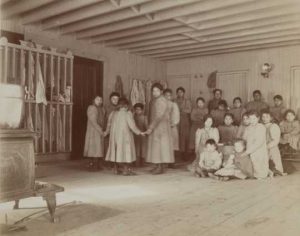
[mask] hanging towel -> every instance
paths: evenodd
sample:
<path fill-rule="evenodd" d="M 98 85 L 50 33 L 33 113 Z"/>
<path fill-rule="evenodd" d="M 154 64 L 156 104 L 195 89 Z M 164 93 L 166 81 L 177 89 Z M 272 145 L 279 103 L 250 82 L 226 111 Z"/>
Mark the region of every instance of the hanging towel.
<path fill-rule="evenodd" d="M 36 92 L 36 102 L 39 103 L 44 103 L 42 104 L 47 105 L 46 93 L 44 84 L 43 79 L 42 71 L 41 70 L 41 66 L 39 61 L 37 61 L 37 65 L 36 63 L 38 74 Z"/>

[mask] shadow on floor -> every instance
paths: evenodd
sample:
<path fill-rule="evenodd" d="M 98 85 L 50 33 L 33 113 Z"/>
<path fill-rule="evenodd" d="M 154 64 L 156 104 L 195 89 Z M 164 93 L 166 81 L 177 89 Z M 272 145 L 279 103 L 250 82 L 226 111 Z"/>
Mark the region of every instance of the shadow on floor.
<path fill-rule="evenodd" d="M 75 230 L 80 227 L 102 221 L 116 216 L 123 212 L 119 210 L 93 204 L 78 203 L 74 203 L 63 207 L 58 207 L 55 214 L 56 220 L 55 224 L 49 221 L 49 215 L 46 210 L 41 215 L 35 216 L 22 223 L 27 229 L 26 231 L 18 232 L 12 232 L 8 235 L 28 236 L 39 235 L 56 235 L 60 233 L 66 232 L 70 230 Z M 44 230 L 47 229 L 47 232 Z"/>

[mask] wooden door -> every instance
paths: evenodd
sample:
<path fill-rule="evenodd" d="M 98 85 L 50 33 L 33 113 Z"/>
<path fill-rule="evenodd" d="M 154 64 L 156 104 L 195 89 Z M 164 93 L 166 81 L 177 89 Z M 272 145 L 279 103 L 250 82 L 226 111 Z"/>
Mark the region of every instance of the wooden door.
<path fill-rule="evenodd" d="M 227 102 L 229 106 L 232 106 L 232 104 L 234 97 L 241 97 L 242 100 L 244 104 L 246 103 L 247 99 L 247 79 L 248 71 L 232 71 L 228 72 L 218 72 L 217 75 L 217 88 L 218 88 L 222 89 L 223 93 L 223 97 Z"/>
<path fill-rule="evenodd" d="M 73 146 L 72 151 L 72 159 L 78 159 L 82 157 L 83 153 L 85 137 L 87 120 L 87 108 L 92 102 L 96 95 L 103 96 L 103 62 L 80 57 L 74 56 L 73 75 L 73 100 L 74 104 L 73 109 L 73 116 L 72 139 Z"/>

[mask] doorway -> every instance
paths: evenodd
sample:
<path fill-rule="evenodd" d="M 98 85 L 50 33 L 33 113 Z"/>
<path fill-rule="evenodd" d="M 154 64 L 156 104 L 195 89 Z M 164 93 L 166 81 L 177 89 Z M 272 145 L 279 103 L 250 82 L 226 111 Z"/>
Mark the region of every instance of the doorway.
<path fill-rule="evenodd" d="M 73 103 L 74 101 L 73 110 L 73 118 L 72 137 L 72 141 L 73 145 L 71 159 L 79 159 L 83 157 L 83 153 L 85 137 L 87 121 L 87 109 L 89 105 L 91 105 L 93 100 L 96 95 L 103 96 L 103 62 L 82 57 L 74 56 L 73 71 Z"/>

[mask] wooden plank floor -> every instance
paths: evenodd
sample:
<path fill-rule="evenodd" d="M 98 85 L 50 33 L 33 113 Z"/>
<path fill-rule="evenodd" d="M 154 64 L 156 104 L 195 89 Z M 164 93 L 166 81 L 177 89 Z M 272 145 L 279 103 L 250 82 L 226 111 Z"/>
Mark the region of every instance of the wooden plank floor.
<path fill-rule="evenodd" d="M 59 184 L 65 187 L 66 191 L 58 195 L 58 205 L 57 214 L 58 222 L 54 224 L 49 223 L 47 211 L 38 214 L 23 222 L 28 231 L 14 233 L 9 235 L 96 235 L 111 236 L 128 235 L 132 236 L 155 235 L 172 236 L 195 235 L 208 236 L 219 235 L 242 236 L 247 235 L 300 236 L 300 171 L 285 177 L 278 177 L 273 179 L 220 182 L 209 179 L 201 179 L 193 177 L 183 169 L 169 170 L 165 175 L 153 176 L 148 173 L 146 168 L 138 171 L 139 175 L 130 177 L 114 176 L 107 170 L 102 172 L 92 173 L 88 172 L 76 162 L 71 164 L 47 166 L 41 167 L 44 177 L 39 180 Z M 41 207 L 46 204 L 40 199 L 31 198 L 21 201 L 21 206 L 27 209 L 11 210 L 12 203 L 0 204 L 0 222 L 4 223 L 5 213 L 10 224 L 41 209 L 32 209 L 32 207 Z"/>

